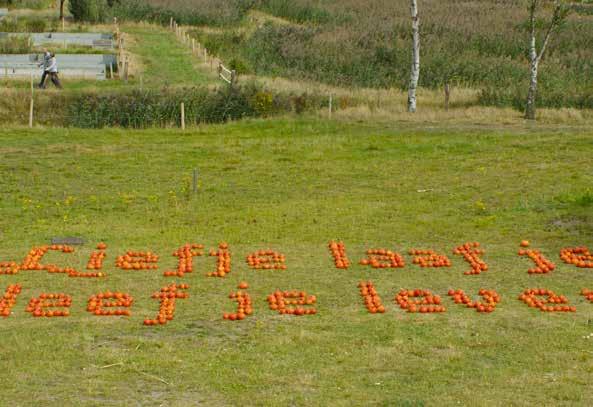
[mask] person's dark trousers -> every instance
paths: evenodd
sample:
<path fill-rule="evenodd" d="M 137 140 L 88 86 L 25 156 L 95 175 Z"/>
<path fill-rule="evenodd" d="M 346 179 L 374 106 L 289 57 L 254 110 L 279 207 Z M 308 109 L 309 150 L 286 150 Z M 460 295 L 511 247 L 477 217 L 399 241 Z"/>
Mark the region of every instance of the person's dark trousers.
<path fill-rule="evenodd" d="M 59 78 L 57 72 L 50 72 L 49 75 L 52 82 L 57 88 L 62 88 L 62 86 L 59 80 Z"/>
<path fill-rule="evenodd" d="M 45 88 L 45 84 L 46 78 L 48 74 L 48 72 L 47 71 L 43 71 L 41 79 L 39 84 L 39 88 Z"/>

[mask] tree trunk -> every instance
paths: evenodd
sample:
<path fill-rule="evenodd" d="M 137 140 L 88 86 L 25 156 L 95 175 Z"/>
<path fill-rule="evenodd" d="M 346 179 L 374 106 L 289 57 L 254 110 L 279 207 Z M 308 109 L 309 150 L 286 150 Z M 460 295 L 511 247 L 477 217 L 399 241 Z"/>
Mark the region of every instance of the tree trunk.
<path fill-rule="evenodd" d="M 411 12 L 412 20 L 413 42 L 412 65 L 408 96 L 408 112 L 416 112 L 416 93 L 420 70 L 420 47 L 419 22 L 417 0 L 411 0 Z"/>
<path fill-rule="evenodd" d="M 59 17 L 61 22 L 63 23 L 64 21 L 64 8 L 65 0 L 60 0 L 60 13 Z"/>
<path fill-rule="evenodd" d="M 531 120 L 535 120 L 536 110 L 535 102 L 537 91 L 538 58 L 536 47 L 536 19 L 535 15 L 537 6 L 537 0 L 531 0 L 530 9 L 530 43 L 529 48 L 530 70 L 530 85 L 528 93 L 525 115 L 525 118 Z"/>
<path fill-rule="evenodd" d="M 530 83 L 527 100 L 526 110 L 525 114 L 525 118 L 531 120 L 536 120 L 536 105 L 537 87 L 538 65 L 538 61 L 531 61 L 531 72 Z"/>

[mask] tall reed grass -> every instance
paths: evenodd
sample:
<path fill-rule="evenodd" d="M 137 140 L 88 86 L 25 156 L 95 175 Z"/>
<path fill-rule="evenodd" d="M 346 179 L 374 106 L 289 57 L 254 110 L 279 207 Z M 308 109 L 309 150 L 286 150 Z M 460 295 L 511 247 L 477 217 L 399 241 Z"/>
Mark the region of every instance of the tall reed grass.
<path fill-rule="evenodd" d="M 408 82 L 411 56 L 409 0 L 290 0 L 253 0 L 240 2 L 232 0 L 149 0 L 141 3 L 153 14 L 146 13 L 133 2 L 124 2 L 127 11 L 119 10 L 124 17 L 144 18 L 148 15 L 153 20 L 168 24 L 170 16 L 190 25 L 216 25 L 224 29 L 198 29 L 195 34 L 207 48 L 215 51 L 240 72 L 315 81 L 343 87 L 405 88 Z M 449 0 L 421 2 L 421 86 L 436 89 L 448 83 L 461 87 L 471 87 L 483 90 L 479 103 L 510 106 L 522 104 L 528 83 L 527 40 L 527 9 L 523 3 L 512 0 Z M 592 107 L 593 79 L 593 15 L 589 15 L 589 3 L 575 2 L 573 13 L 561 31 L 552 38 L 548 53 L 541 66 L 540 106 Z M 253 9 L 270 17 L 266 23 L 253 23 L 250 13 Z M 538 23 L 543 29 L 551 11 L 546 7 L 539 17 Z"/>

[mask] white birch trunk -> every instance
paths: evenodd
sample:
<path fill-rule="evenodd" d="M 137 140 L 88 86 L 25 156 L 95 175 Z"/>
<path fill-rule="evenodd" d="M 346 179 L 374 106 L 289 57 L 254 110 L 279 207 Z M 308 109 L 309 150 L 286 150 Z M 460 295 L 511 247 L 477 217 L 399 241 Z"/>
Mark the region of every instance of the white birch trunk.
<path fill-rule="evenodd" d="M 556 0 L 553 15 L 548 29 L 546 33 L 539 53 L 537 52 L 536 41 L 536 12 L 537 8 L 540 4 L 540 0 L 530 0 L 530 44 L 529 48 L 530 70 L 530 85 L 528 93 L 525 115 L 525 119 L 535 120 L 536 116 L 536 103 L 538 79 L 538 69 L 540 61 L 544 55 L 552 34 L 562 23 L 568 13 L 562 9 L 562 3 Z"/>
<path fill-rule="evenodd" d="M 530 11 L 530 44 L 529 48 L 530 70 L 530 84 L 528 93 L 525 117 L 526 119 L 535 120 L 535 101 L 537 93 L 538 58 L 536 47 L 536 38 L 535 15 L 537 4 L 537 0 L 531 0 Z"/>
<path fill-rule="evenodd" d="M 416 112 L 416 93 L 420 70 L 420 47 L 419 22 L 417 0 L 411 0 L 411 12 L 412 22 L 413 42 L 412 65 L 408 95 L 408 112 Z"/>

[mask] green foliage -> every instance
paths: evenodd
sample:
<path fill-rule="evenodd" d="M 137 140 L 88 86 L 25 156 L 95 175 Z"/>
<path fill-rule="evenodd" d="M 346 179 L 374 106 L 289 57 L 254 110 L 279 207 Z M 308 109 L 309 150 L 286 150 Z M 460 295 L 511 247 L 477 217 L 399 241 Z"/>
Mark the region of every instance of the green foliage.
<path fill-rule="evenodd" d="M 543 71 L 540 78 L 538 96 L 536 104 L 541 107 L 556 108 L 569 107 L 581 109 L 589 109 L 593 108 L 593 91 L 582 88 L 567 87 L 566 81 L 563 81 L 557 77 L 547 75 L 547 71 Z M 526 79 L 521 82 L 524 86 L 502 86 L 491 85 L 483 88 L 479 93 L 478 100 L 480 104 L 488 106 L 511 106 L 518 110 L 524 109 L 527 95 L 527 89 L 528 83 Z"/>
<path fill-rule="evenodd" d="M 407 88 L 411 57 L 410 40 L 409 2 L 405 0 L 372 0 L 365 2 L 350 0 L 292 0 L 260 0 L 252 8 L 268 14 L 259 13 L 255 25 L 248 19 L 243 20 L 247 27 L 237 27 L 236 23 L 228 24 L 225 30 L 196 30 L 199 40 L 227 61 L 234 61 L 247 73 L 311 80 L 344 87 Z M 519 105 L 517 97 L 523 94 L 528 83 L 527 46 L 527 9 L 524 3 L 505 1 L 475 0 L 471 2 L 426 2 L 421 9 L 421 65 L 420 86 L 439 89 L 447 81 L 454 86 L 472 87 L 485 90 L 480 100 L 485 104 Z M 542 106 L 589 106 L 593 91 L 589 84 L 593 73 L 593 49 L 590 44 L 593 33 L 593 21 L 588 17 L 568 16 L 559 32 L 554 33 L 543 61 L 538 104 Z M 538 15 L 537 25 L 542 28 L 538 42 L 542 41 L 543 32 L 552 17 L 552 9 L 544 8 Z M 580 3 L 585 8 L 590 4 Z"/>
<path fill-rule="evenodd" d="M 14 8 L 19 9 L 37 9 L 37 10 L 49 8 L 52 4 L 54 0 L 0 0 L 0 7 Z"/>
<path fill-rule="evenodd" d="M 274 100 L 274 95 L 270 92 L 265 91 L 261 91 L 253 95 L 251 103 L 255 111 L 261 116 L 266 116 L 270 114 L 273 110 L 274 106 L 273 104 Z"/>
<path fill-rule="evenodd" d="M 127 0 L 114 3 L 113 14 L 124 20 L 156 22 L 167 26 L 171 18 L 175 19 L 178 23 L 186 25 L 222 25 L 235 24 L 243 18 L 247 10 L 251 8 L 253 1 L 237 0 L 220 0 L 216 1 L 206 0 L 180 0 L 172 2 L 160 0 Z"/>
<path fill-rule="evenodd" d="M 180 126 L 180 104 L 184 102 L 185 121 L 188 125 L 204 123 L 218 123 L 250 117 L 268 116 L 274 113 L 293 111 L 300 113 L 310 108 L 317 108 L 322 104 L 322 100 L 305 95 L 297 96 L 291 94 L 275 95 L 253 84 L 247 84 L 242 86 L 233 88 L 226 86 L 210 91 L 205 87 L 200 88 L 166 89 L 159 90 L 149 89 L 141 91 L 137 90 L 128 93 L 98 94 L 83 94 L 75 96 L 68 104 L 67 125 L 76 127 L 89 128 L 117 127 L 136 128 Z"/>
<path fill-rule="evenodd" d="M 100 23 L 105 22 L 110 15 L 111 9 L 107 0 L 69 0 L 68 5 L 70 12 L 76 21 L 80 21 L 92 23 Z"/>
<path fill-rule="evenodd" d="M 584 208 L 593 207 L 593 191 L 590 187 L 583 190 L 568 192 L 556 198 L 559 202 L 566 205 L 567 204 L 574 207 L 580 207 Z"/>
<path fill-rule="evenodd" d="M 30 37 L 26 36 L 9 36 L 5 38 L 0 38 L 0 54 L 23 54 L 31 52 L 30 41 Z"/>
<path fill-rule="evenodd" d="M 303 4 L 290 0 L 262 0 L 260 4 L 260 8 L 265 11 L 276 16 L 284 18 L 299 23 L 309 23 L 318 24 L 327 23 L 332 21 L 332 16 L 328 10 L 314 5 L 307 2 Z"/>
<path fill-rule="evenodd" d="M 33 16 L 9 16 L 0 20 L 0 32 L 14 32 L 37 33 L 57 30 L 58 24 L 57 19 L 50 19 Z"/>
<path fill-rule="evenodd" d="M 585 15 L 593 15 L 593 5 L 592 3 L 584 4 L 578 4 L 574 3 L 570 5 L 571 9 L 578 14 Z"/>

